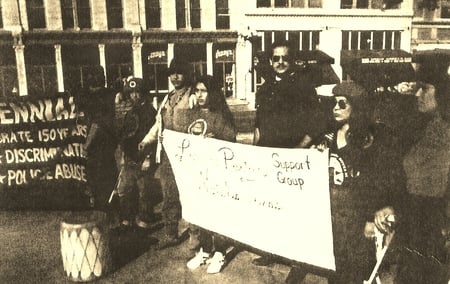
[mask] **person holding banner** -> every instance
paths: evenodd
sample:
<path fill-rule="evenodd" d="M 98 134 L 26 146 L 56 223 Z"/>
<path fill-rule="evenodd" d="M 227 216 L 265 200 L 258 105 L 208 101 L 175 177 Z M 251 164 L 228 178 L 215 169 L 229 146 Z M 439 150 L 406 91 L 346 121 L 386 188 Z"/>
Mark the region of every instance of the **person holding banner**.
<path fill-rule="evenodd" d="M 144 151 L 138 151 L 138 144 L 146 134 L 155 121 L 156 112 L 148 98 L 144 97 L 142 78 L 133 78 L 128 79 L 123 89 L 123 96 L 132 103 L 132 107 L 126 114 L 124 118 L 123 124 L 119 132 L 120 149 L 122 156 L 121 169 L 116 189 L 119 197 L 119 212 L 121 224 L 124 228 L 129 228 L 134 222 L 138 226 L 145 229 L 149 227 L 155 220 L 153 208 L 156 205 L 150 195 L 152 189 L 155 185 L 153 178 L 154 172 L 156 170 L 155 163 L 150 162 L 151 155 L 154 155 L 154 150 L 148 149 Z"/>
<path fill-rule="evenodd" d="M 174 125 L 174 130 L 176 131 L 234 142 L 236 139 L 236 133 L 234 123 L 234 119 L 230 110 L 215 78 L 209 75 L 201 77 L 194 82 L 191 93 L 191 108 L 177 110 L 175 114 Z M 190 225 L 190 235 L 198 235 L 190 239 L 199 239 L 199 244 L 191 241 L 193 249 L 200 247 L 198 253 L 187 264 L 188 268 L 195 269 L 204 264 L 208 263 L 207 273 L 219 273 L 224 265 L 227 246 L 221 238 L 210 233 L 205 230 L 196 228 L 194 225 Z"/>
<path fill-rule="evenodd" d="M 296 72 L 294 63 L 295 51 L 289 41 L 277 41 L 272 44 L 270 61 L 272 68 L 272 76 L 269 76 L 256 94 L 256 124 L 253 144 L 258 146 L 288 148 L 302 148 L 309 147 L 312 141 L 321 133 L 326 129 L 326 121 L 324 117 L 321 117 L 322 113 L 316 92 L 314 87 L 308 78 L 309 77 Z M 253 260 L 252 263 L 259 266 L 265 266 L 275 262 L 275 258 L 269 255 L 265 255 L 261 257 Z"/>
<path fill-rule="evenodd" d="M 162 217 L 165 233 L 163 239 L 159 241 L 158 248 L 161 249 L 171 246 L 177 245 L 180 241 L 178 235 L 178 224 L 181 217 L 181 206 L 176 181 L 168 158 L 162 146 L 162 135 L 163 129 L 174 130 L 174 115 L 176 110 L 189 108 L 189 103 L 190 89 L 188 78 L 189 63 L 180 58 L 173 58 L 170 64 L 167 72 L 174 89 L 165 96 L 158 110 L 155 123 L 139 144 L 139 149 L 142 150 L 150 144 L 157 142 L 156 157 L 156 162 L 160 164 L 156 173 L 160 179 L 163 196 Z"/>
<path fill-rule="evenodd" d="M 317 138 L 318 134 L 324 131 L 326 127 L 325 121 L 321 115 L 319 100 L 313 84 L 308 80 L 309 76 L 296 71 L 294 60 L 295 52 L 289 41 L 277 41 L 272 44 L 272 52 L 270 62 L 272 66 L 273 72 L 272 76 L 268 77 L 256 94 L 256 123 L 254 144 L 258 146 L 289 148 L 302 148 L 309 147 L 313 139 Z"/>
<path fill-rule="evenodd" d="M 330 172 L 330 186 L 331 206 L 336 273 L 329 277 L 328 283 L 346 284 L 351 283 L 362 283 L 371 276 L 371 271 L 375 264 L 375 247 L 372 241 L 367 238 L 375 237 L 364 231 L 374 221 L 377 211 L 383 208 L 385 216 L 395 214 L 394 208 L 398 206 L 398 202 L 402 195 L 402 186 L 396 183 L 401 176 L 400 165 L 395 165 L 396 157 L 395 153 L 390 153 L 385 144 L 376 140 L 370 126 L 368 97 L 365 89 L 353 82 L 342 82 L 333 88 L 335 104 L 332 110 L 334 125 L 331 130 L 323 136 L 322 141 L 312 147 L 321 150 L 328 148 L 330 152 L 329 162 Z M 299 283 L 295 281 L 305 274 L 304 269 L 295 266 L 290 273 L 290 283 Z M 383 225 L 383 233 L 391 230 Z"/>

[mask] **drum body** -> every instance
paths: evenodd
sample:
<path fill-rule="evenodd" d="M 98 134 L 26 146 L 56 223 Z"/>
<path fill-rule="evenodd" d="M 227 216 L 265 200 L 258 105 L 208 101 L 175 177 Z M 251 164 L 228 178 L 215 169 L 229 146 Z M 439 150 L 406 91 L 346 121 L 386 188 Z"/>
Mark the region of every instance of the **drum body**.
<path fill-rule="evenodd" d="M 77 282 L 87 282 L 98 278 L 111 271 L 111 256 L 109 248 L 109 229 L 107 221 L 106 214 L 99 212 L 90 212 L 86 213 L 79 213 L 61 222 L 60 228 L 61 248 L 62 257 L 64 270 L 69 280 Z"/>

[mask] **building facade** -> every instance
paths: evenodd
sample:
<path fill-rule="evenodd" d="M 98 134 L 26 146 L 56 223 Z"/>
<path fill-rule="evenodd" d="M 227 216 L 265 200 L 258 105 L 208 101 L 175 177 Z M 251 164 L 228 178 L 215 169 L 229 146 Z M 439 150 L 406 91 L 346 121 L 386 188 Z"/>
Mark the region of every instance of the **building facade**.
<path fill-rule="evenodd" d="M 66 91 L 73 91 L 83 85 L 84 76 L 92 66 L 100 64 L 104 67 L 108 83 L 113 85 L 121 78 L 131 74 L 144 78 L 153 94 L 158 95 L 165 94 L 171 87 L 164 71 L 173 56 L 183 56 L 190 62 L 193 75 L 212 74 L 219 78 L 225 95 L 250 100 L 264 79 L 258 67 L 257 54 L 268 50 L 272 41 L 283 38 L 294 42 L 301 51 L 320 50 L 334 59 L 333 69 L 340 79 L 352 79 L 352 72 L 346 63 L 348 56 L 361 56 L 360 51 L 384 51 L 401 50 L 412 53 L 413 48 L 422 48 L 426 45 L 442 43 L 441 38 L 450 38 L 445 22 L 450 10 L 442 4 L 431 12 L 420 3 L 433 0 L 258 0 L 251 1 L 223 0 L 0 0 L 0 94 L 5 96 L 17 91 L 19 95 L 36 95 Z M 437 21 L 428 21 L 430 14 L 441 16 Z M 388 52 L 389 60 L 404 56 Z"/>

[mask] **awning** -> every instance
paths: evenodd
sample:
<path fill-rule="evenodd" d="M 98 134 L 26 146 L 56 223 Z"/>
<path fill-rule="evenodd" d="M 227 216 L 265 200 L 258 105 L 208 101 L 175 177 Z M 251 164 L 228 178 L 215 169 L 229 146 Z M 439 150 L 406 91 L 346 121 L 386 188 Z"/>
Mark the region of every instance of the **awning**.
<path fill-rule="evenodd" d="M 343 68 L 344 74 L 348 74 L 352 80 L 371 90 L 381 86 L 391 86 L 406 81 L 413 81 L 415 77 L 414 69 L 411 63 L 412 61 L 412 55 L 404 50 L 341 50 L 341 65 Z"/>
<path fill-rule="evenodd" d="M 298 50 L 296 54 L 294 62 L 298 71 L 303 72 L 308 75 L 315 86 L 331 84 L 336 84 L 340 82 L 339 78 L 331 66 L 334 62 L 334 58 L 319 50 Z M 272 70 L 267 53 L 259 51 L 254 59 L 254 63 L 256 70 L 258 70 L 264 78 L 271 75 Z"/>
<path fill-rule="evenodd" d="M 432 61 L 432 62 L 449 64 L 450 62 L 450 50 L 448 49 L 443 49 L 435 48 L 437 49 L 426 50 L 414 51 L 413 54 L 413 62 L 420 63 Z"/>
<path fill-rule="evenodd" d="M 302 50 L 297 52 L 296 60 L 295 62 L 298 67 L 301 70 L 310 74 L 311 80 L 315 86 L 325 85 L 332 84 L 336 84 L 340 82 L 339 78 L 332 68 L 331 64 L 334 64 L 334 58 L 319 50 Z"/>

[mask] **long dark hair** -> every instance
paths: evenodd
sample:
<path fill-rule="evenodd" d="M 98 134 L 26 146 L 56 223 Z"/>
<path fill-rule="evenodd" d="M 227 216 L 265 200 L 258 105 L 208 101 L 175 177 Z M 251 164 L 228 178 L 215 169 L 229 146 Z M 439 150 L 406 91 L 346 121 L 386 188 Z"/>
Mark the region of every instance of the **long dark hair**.
<path fill-rule="evenodd" d="M 447 61 L 441 61 L 431 60 L 428 62 L 421 63 L 416 74 L 417 81 L 430 84 L 435 87 L 435 96 L 438 107 L 437 111 L 438 110 L 442 118 L 446 120 L 446 121 L 450 121 L 450 77 L 448 73 L 449 65 Z"/>
<path fill-rule="evenodd" d="M 191 94 L 195 94 L 196 87 L 198 83 L 203 83 L 205 86 L 208 92 L 207 108 L 212 112 L 221 112 L 225 119 L 230 122 L 234 125 L 234 121 L 233 116 L 229 108 L 224 95 L 221 91 L 219 85 L 217 81 L 213 76 L 209 75 L 204 75 L 195 80 L 192 86 L 191 90 Z"/>

